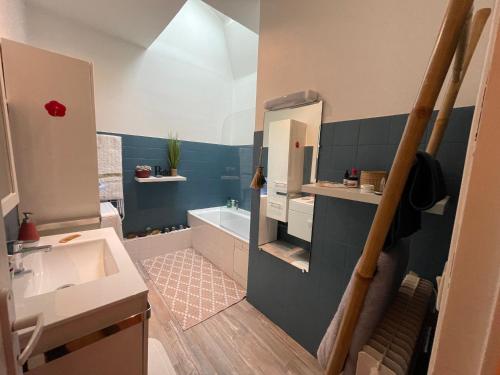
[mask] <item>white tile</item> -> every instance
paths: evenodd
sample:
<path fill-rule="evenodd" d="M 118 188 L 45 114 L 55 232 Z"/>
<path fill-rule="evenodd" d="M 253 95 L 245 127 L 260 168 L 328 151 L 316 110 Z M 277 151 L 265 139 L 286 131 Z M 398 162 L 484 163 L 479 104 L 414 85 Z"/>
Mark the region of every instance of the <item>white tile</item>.
<path fill-rule="evenodd" d="M 239 276 L 241 279 L 245 281 L 245 287 L 248 273 L 248 259 L 249 261 L 248 252 L 246 251 L 241 249 L 235 248 L 234 255 L 234 269 L 235 275 Z"/>
<path fill-rule="evenodd" d="M 247 242 L 242 242 L 242 244 L 241 249 L 247 252 L 249 251 L 249 243 Z"/>
<path fill-rule="evenodd" d="M 161 255 L 167 253 L 192 247 L 192 229 L 185 229 L 169 233 L 166 233 L 131 239 L 124 241 L 124 245 L 131 258 L 135 261 L 141 260 L 152 257 Z"/>
<path fill-rule="evenodd" d="M 245 278 L 241 277 L 235 273 L 234 272 L 233 278 L 238 284 L 246 290 L 247 288 L 247 280 Z"/>
<path fill-rule="evenodd" d="M 219 228 L 191 216 L 190 221 L 192 228 L 192 240 L 193 248 L 207 258 L 229 276 L 232 277 L 234 272 L 233 268 L 234 256 L 235 238 Z"/>
<path fill-rule="evenodd" d="M 235 239 L 235 247 L 238 248 L 242 248 L 244 244 L 243 241 L 239 240 L 240 239 Z"/>

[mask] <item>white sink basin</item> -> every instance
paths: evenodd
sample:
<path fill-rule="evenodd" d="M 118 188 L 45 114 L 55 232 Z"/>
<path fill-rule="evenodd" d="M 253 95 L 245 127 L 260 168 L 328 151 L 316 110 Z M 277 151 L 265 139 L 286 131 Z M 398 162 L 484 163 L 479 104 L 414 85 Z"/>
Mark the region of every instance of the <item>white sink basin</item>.
<path fill-rule="evenodd" d="M 23 260 L 25 269 L 32 271 L 20 275 L 16 275 L 13 281 L 13 291 L 15 298 L 26 298 L 93 281 L 117 273 L 118 269 L 107 242 L 104 238 L 94 240 L 80 241 L 63 245 L 55 245 L 50 252 L 39 252 L 27 255 Z"/>
<path fill-rule="evenodd" d="M 38 246 L 53 245 L 52 251 L 29 254 L 23 259 L 24 267 L 34 271 L 26 274 L 16 275 L 12 281 L 16 318 L 21 319 L 40 312 L 44 317 L 43 333 L 34 354 L 40 353 L 93 333 L 147 310 L 147 287 L 113 228 L 104 228 L 79 232 L 80 236 L 63 245 L 58 242 L 69 234 L 63 234 L 41 237 Z M 20 334 L 21 345 L 26 345 L 31 335 L 30 329 Z"/>

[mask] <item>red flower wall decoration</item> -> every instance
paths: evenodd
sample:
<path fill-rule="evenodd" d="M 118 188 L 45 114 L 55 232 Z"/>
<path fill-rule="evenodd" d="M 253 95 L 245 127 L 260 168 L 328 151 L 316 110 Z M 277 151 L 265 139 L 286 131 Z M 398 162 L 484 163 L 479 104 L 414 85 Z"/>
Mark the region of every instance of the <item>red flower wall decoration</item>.
<path fill-rule="evenodd" d="M 45 108 L 49 114 L 50 115 L 56 117 L 64 117 L 66 113 L 66 107 L 61 103 L 55 100 L 52 100 L 45 104 Z"/>

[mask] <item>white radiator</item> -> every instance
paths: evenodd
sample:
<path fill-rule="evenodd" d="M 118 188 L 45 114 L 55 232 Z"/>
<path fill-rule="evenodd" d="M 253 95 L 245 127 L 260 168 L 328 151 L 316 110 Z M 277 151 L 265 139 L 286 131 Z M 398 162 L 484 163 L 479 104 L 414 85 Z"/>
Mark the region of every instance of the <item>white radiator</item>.
<path fill-rule="evenodd" d="M 358 354 L 356 375 L 404 375 L 408 373 L 410 364 L 421 329 L 433 291 L 433 286 L 431 282 L 420 278 L 414 274 L 409 273 L 404 279 L 396 297 L 369 341 Z"/>

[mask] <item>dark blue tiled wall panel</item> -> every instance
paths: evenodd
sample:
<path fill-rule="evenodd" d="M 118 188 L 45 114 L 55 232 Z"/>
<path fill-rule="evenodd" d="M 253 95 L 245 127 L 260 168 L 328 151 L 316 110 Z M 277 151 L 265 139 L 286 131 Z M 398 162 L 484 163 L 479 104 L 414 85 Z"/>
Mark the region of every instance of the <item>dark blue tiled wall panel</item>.
<path fill-rule="evenodd" d="M 241 202 L 242 207 L 249 209 L 250 199 L 247 182 L 251 173 L 251 155 L 252 146 L 231 146 L 196 142 L 182 141 L 181 150 L 181 158 L 177 173 L 186 177 L 188 182 L 171 182 L 147 184 L 137 183 L 134 179 L 136 165 L 159 165 L 163 168 L 168 168 L 167 139 L 120 134 L 114 134 L 122 137 L 123 174 L 124 184 L 125 211 L 126 215 L 123 225 L 125 233 L 142 231 L 147 227 L 161 227 L 187 223 L 186 210 L 204 208 L 224 205 L 229 197 L 237 199 Z"/>
<path fill-rule="evenodd" d="M 310 352 L 315 353 L 322 337 L 335 312 L 356 263 L 361 253 L 377 206 L 368 204 L 320 196 L 316 196 L 310 267 L 310 273 L 302 273 L 297 269 L 264 252 L 259 251 L 257 246 L 259 207 L 259 192 L 252 194 L 252 212 L 248 288 L 248 300 L 282 328 Z M 346 168 L 355 167 L 359 169 L 390 169 L 408 115 L 397 115 L 377 118 L 322 124 L 318 170 L 318 178 L 322 180 L 341 180 Z M 410 269 L 431 280 L 441 272 L 448 253 L 466 149 L 474 107 L 455 108 L 438 155 L 448 187 L 448 193 L 452 196 L 450 208 L 444 216 L 423 214 L 423 229 L 410 238 Z M 258 158 L 258 150 L 262 142 L 262 132 L 256 132 L 255 137 L 254 164 Z M 432 123 L 425 135 L 421 148 L 425 148 L 432 128 Z"/>
<path fill-rule="evenodd" d="M 407 120 L 408 114 L 323 124 L 321 132 L 321 141 L 318 175 L 319 180 L 340 181 L 346 169 L 355 167 L 359 170 L 389 170 L 393 160 Z M 423 229 L 412 237 L 410 244 L 412 250 L 410 260 L 410 268 L 423 276 L 432 280 L 441 272 L 447 256 L 456 207 L 457 196 L 459 192 L 469 133 L 473 115 L 474 107 L 454 108 L 450 119 L 450 123 L 437 156 L 441 164 L 449 195 L 452 197 L 450 207 L 444 216 L 437 216 L 429 214 L 423 214 Z M 436 115 L 434 112 L 430 126 L 426 131 L 419 149 L 425 149 L 431 133 Z"/>

